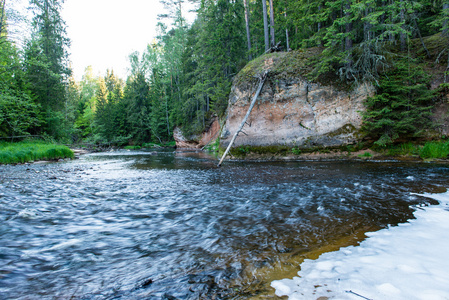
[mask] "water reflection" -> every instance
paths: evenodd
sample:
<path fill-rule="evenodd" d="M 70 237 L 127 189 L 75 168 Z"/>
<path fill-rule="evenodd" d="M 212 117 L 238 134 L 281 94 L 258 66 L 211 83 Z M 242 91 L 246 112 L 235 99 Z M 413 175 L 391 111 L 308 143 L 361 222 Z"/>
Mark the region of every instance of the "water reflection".
<path fill-rule="evenodd" d="M 84 156 L 81 160 L 64 163 L 0 167 L 0 295 L 5 298 L 42 299 L 62 298 L 85 299 L 194 299 L 229 298 L 244 299 L 261 292 L 266 293 L 267 281 L 279 270 L 286 271 L 295 259 L 321 251 L 323 246 L 357 242 L 365 231 L 403 222 L 412 217 L 410 206 L 427 201 L 409 193 L 435 192 L 448 186 L 446 166 L 396 163 L 314 162 L 256 163 L 228 162 L 217 170 L 215 159 L 201 153 L 178 153 L 172 151 L 144 152 L 123 151 Z"/>

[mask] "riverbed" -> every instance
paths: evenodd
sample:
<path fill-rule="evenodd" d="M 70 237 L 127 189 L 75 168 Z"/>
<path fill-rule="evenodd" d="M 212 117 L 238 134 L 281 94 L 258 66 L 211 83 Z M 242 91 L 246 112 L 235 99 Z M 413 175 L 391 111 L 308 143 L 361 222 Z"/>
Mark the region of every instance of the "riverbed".
<path fill-rule="evenodd" d="M 271 280 L 286 278 L 298 271 L 300 261 L 343 246 L 356 245 L 364 238 L 364 233 L 405 222 L 413 216 L 413 206 L 430 204 L 429 199 L 415 194 L 444 192 L 449 185 L 449 168 L 445 165 L 426 163 L 333 161 L 323 162 L 229 162 L 216 169 L 216 158 L 203 153 L 186 153 L 165 150 L 161 151 L 120 151 L 85 155 L 74 161 L 10 166 L 0 166 L 0 299 L 245 299 L 275 294 L 270 285 Z"/>

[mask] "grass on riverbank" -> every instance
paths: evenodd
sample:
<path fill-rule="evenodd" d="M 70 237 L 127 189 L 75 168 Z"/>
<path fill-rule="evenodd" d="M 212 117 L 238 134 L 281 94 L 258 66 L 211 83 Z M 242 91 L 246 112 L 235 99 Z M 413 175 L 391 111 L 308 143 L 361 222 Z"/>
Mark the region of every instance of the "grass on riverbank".
<path fill-rule="evenodd" d="M 73 158 L 75 153 L 66 146 L 62 145 L 57 145 L 49 143 L 42 141 L 25 141 L 16 143 L 0 142 L 0 164 L 9 164 L 22 163 L 34 161 L 39 160 L 54 160 L 66 158 Z"/>
<path fill-rule="evenodd" d="M 159 144 L 155 143 L 146 143 L 139 145 L 128 145 L 123 147 L 123 149 L 130 150 L 136 150 L 154 148 L 175 148 L 176 144 L 175 141 L 169 141 L 167 142 L 163 142 Z"/>
<path fill-rule="evenodd" d="M 423 159 L 447 159 L 449 155 L 449 141 L 442 140 L 438 141 L 427 142 L 423 145 L 416 145 L 412 143 L 407 143 L 391 146 L 383 150 L 387 156 L 412 156 L 419 157 Z"/>
<path fill-rule="evenodd" d="M 441 140 L 439 141 L 431 141 L 424 144 L 415 144 L 410 142 L 382 147 L 371 147 L 362 143 L 355 145 L 346 146 L 341 148 L 321 148 L 317 147 L 312 149 L 301 149 L 298 147 L 291 148 L 287 146 L 240 146 L 231 149 L 230 153 L 232 157 L 239 159 L 244 159 L 250 157 L 280 157 L 292 155 L 299 158 L 304 157 L 310 157 L 311 154 L 316 154 L 318 158 L 321 154 L 327 157 L 334 157 L 349 158 L 352 153 L 357 153 L 356 157 L 366 159 L 382 157 L 408 157 L 425 160 L 440 159 L 449 159 L 449 140 Z M 361 151 L 365 151 L 364 153 L 358 154 Z M 344 157 L 343 153 L 348 153 Z"/>

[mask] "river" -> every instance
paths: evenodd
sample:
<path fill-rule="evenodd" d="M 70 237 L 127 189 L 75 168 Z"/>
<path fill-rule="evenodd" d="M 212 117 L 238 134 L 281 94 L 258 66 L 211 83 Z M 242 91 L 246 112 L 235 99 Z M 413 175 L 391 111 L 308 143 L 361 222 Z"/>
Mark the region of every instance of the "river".
<path fill-rule="evenodd" d="M 443 192 L 449 185 L 449 167 L 443 164 L 386 162 L 226 162 L 221 168 L 216 168 L 217 160 L 203 153 L 183 153 L 166 150 L 157 152 L 123 151 L 84 155 L 79 160 L 0 167 L 0 299 L 245 299 L 274 294 L 269 285 L 272 280 L 288 277 L 298 270 L 302 259 L 362 241 L 365 232 L 404 222 L 413 217 L 413 206 L 428 204 L 430 200 L 410 193 Z"/>

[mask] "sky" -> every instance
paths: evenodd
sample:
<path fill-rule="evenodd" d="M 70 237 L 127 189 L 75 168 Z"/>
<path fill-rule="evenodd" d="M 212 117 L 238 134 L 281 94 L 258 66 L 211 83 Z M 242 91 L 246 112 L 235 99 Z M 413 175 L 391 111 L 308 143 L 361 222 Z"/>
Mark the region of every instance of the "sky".
<path fill-rule="evenodd" d="M 143 52 L 148 44 L 155 40 L 157 33 L 158 14 L 163 13 L 164 9 L 158 0 L 66 0 L 63 6 L 62 16 L 67 25 L 67 34 L 71 41 L 71 54 L 72 68 L 76 79 L 80 80 L 87 66 L 92 66 L 95 74 L 105 75 L 107 69 L 113 70 L 115 74 L 125 80 L 129 69 L 128 56 L 135 51 Z"/>
<path fill-rule="evenodd" d="M 128 56 L 135 51 L 142 53 L 148 44 L 154 41 L 157 35 L 158 14 L 166 12 L 159 0 L 65 0 L 62 6 L 61 15 L 67 26 L 67 36 L 71 39 L 70 56 L 71 66 L 76 80 L 81 80 L 87 66 L 92 66 L 95 75 L 105 75 L 107 69 L 113 70 L 116 75 L 125 80 L 128 74 Z M 28 0 L 12 0 L 8 3 L 23 14 L 27 14 Z M 195 13 L 187 13 L 193 7 L 185 3 L 183 7 L 183 14 L 187 19 L 188 23 L 193 23 Z M 22 44 L 26 38 L 26 29 L 18 28 L 21 33 L 21 38 L 15 38 Z"/>

